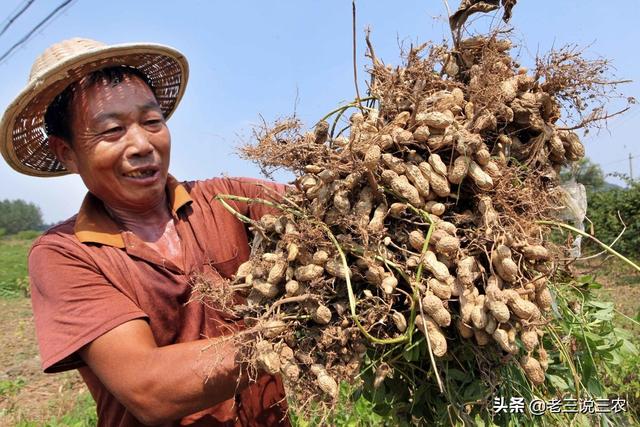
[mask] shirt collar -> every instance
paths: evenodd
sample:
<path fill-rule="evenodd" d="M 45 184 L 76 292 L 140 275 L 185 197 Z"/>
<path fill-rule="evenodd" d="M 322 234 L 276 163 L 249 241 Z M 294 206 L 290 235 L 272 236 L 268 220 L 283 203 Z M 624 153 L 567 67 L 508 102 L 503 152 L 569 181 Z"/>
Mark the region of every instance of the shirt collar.
<path fill-rule="evenodd" d="M 101 200 L 92 194 L 88 192 L 83 201 L 75 221 L 74 232 L 79 241 L 83 243 L 97 243 L 111 246 L 119 248 L 125 248 L 125 244 L 121 234 L 122 230 L 107 212 Z M 192 201 L 186 188 L 181 184 L 172 176 L 168 174 L 166 188 L 170 206 L 173 214 L 176 215 L 179 209 L 188 203 Z"/>

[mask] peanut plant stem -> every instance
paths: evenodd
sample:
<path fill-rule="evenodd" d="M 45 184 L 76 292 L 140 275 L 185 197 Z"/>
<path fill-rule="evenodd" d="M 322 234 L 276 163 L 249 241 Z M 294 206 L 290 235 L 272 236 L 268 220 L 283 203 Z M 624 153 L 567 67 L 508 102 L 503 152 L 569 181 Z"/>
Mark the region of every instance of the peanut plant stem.
<path fill-rule="evenodd" d="M 550 225 L 566 229 L 576 233 L 584 237 L 588 238 L 592 240 L 602 247 L 603 249 L 612 254 L 631 266 L 635 269 L 640 272 L 640 267 L 632 261 L 601 241 L 587 233 L 569 225 L 562 223 L 554 221 L 541 220 L 536 222 L 539 224 Z"/>
<path fill-rule="evenodd" d="M 395 338 L 381 339 L 372 336 L 362 325 L 359 321 L 356 310 L 356 301 L 355 296 L 351 282 L 348 265 L 345 253 L 336 238 L 327 226 L 323 224 L 321 224 L 330 240 L 331 240 L 339 254 L 344 272 L 348 294 L 350 309 L 353 321 L 364 336 L 373 343 L 386 345 L 387 344 L 393 344 L 406 341 L 408 338 L 407 334 Z"/>
<path fill-rule="evenodd" d="M 326 120 L 334 114 L 340 112 L 342 112 L 350 108 L 356 108 L 360 106 L 362 102 L 368 101 L 371 100 L 375 100 L 378 98 L 371 96 L 369 96 L 355 101 L 337 108 L 331 111 L 324 116 L 320 121 Z"/>

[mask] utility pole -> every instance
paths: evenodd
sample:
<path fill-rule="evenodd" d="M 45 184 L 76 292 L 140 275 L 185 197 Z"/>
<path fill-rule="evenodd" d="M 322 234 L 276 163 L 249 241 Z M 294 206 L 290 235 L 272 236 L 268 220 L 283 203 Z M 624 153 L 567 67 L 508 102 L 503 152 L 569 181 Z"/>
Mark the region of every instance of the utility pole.
<path fill-rule="evenodd" d="M 630 180 L 633 180 L 633 168 L 632 163 L 633 157 L 631 153 L 629 153 L 629 174 Z"/>

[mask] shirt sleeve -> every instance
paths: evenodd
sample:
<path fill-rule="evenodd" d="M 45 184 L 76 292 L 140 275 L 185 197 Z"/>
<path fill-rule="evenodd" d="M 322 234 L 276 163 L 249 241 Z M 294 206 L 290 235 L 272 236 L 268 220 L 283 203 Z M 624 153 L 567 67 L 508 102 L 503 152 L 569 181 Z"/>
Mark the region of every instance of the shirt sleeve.
<path fill-rule="evenodd" d="M 115 327 L 127 321 L 147 316 L 135 303 L 109 283 L 105 276 L 92 261 L 90 255 L 76 244 L 69 242 L 58 244 L 36 242 L 29 255 L 29 270 L 32 302 L 36 331 L 43 370 L 48 373 L 74 369 L 85 365 L 77 353 L 81 348 Z"/>

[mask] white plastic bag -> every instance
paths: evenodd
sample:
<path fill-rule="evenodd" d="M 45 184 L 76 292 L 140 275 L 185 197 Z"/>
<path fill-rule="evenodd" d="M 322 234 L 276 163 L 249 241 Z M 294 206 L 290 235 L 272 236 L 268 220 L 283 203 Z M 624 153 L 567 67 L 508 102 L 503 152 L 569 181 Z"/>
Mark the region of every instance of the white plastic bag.
<path fill-rule="evenodd" d="M 573 179 L 561 185 L 563 204 L 563 208 L 559 214 L 560 220 L 568 223 L 578 229 L 584 232 L 584 220 L 586 216 L 587 208 L 587 199 L 586 190 L 583 184 L 577 182 Z M 576 236 L 574 240 L 571 252 L 571 256 L 577 258 L 581 256 L 581 244 L 582 236 Z"/>

